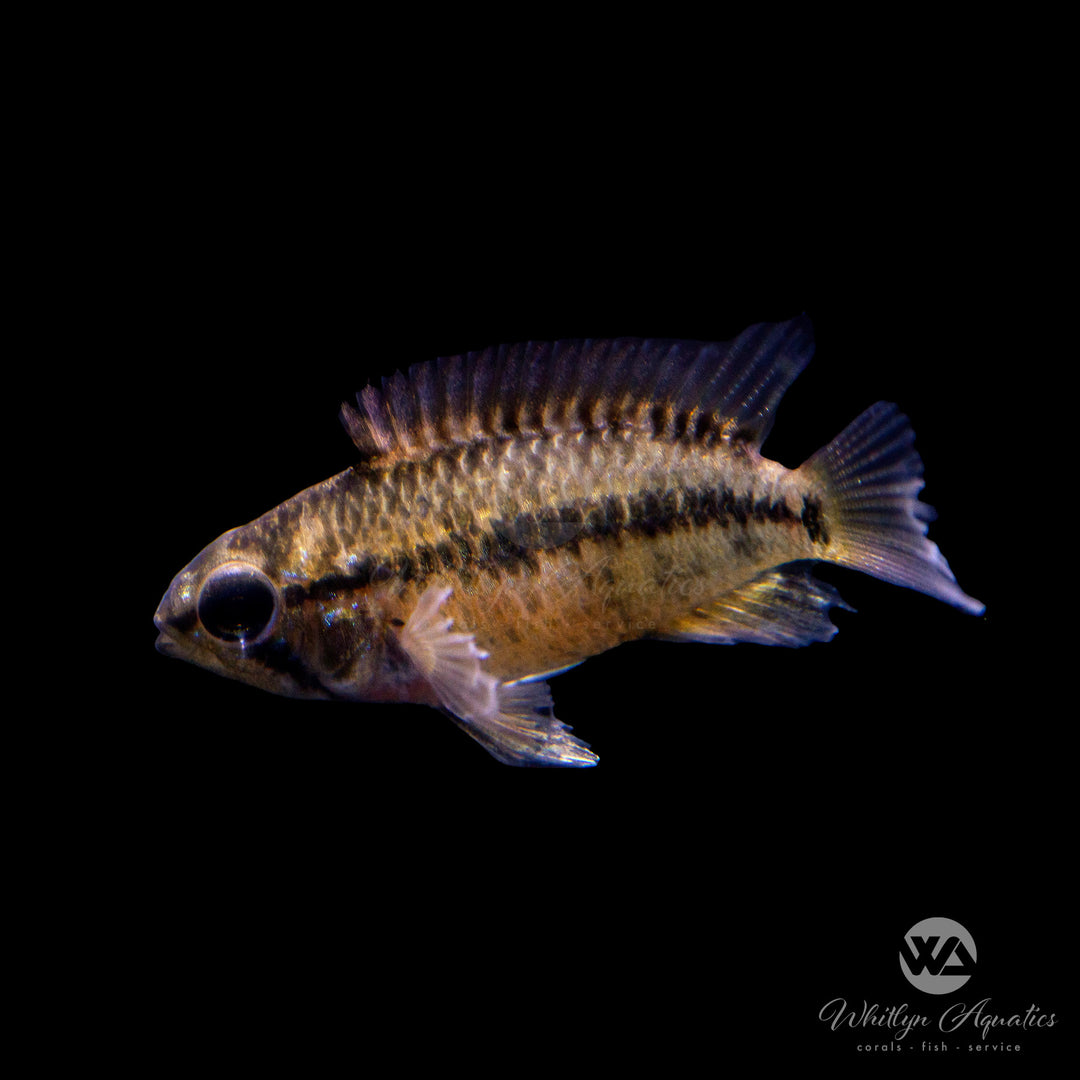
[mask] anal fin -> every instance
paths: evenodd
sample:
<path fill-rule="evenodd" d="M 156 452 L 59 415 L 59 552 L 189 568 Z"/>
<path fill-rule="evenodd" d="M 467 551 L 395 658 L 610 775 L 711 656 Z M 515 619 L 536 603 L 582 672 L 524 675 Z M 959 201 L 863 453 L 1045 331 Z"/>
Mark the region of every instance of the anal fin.
<path fill-rule="evenodd" d="M 807 569 L 792 564 L 765 573 L 703 607 L 696 609 L 656 636 L 670 640 L 731 644 L 741 642 L 797 647 L 831 639 L 838 630 L 827 614 L 832 606 L 852 610 L 832 587 L 815 579 Z"/>
<path fill-rule="evenodd" d="M 504 683 L 483 668 L 488 655 L 478 648 L 472 634 L 451 632 L 452 620 L 440 612 L 452 589 L 431 585 L 421 596 L 413 612 L 398 636 L 400 643 L 435 692 L 444 711 L 501 762 L 512 765 L 582 767 L 595 765 L 598 758 L 577 738 L 553 715 L 551 695 L 546 681 L 520 681 Z"/>

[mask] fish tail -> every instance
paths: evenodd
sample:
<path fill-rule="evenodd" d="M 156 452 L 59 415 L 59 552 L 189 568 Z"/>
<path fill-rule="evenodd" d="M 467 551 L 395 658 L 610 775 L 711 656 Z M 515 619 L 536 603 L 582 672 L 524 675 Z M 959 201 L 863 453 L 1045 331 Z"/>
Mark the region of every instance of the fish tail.
<path fill-rule="evenodd" d="M 976 615 L 984 612 L 984 604 L 963 593 L 939 548 L 927 538 L 927 524 L 936 517 L 933 508 L 919 501 L 918 495 L 924 486 L 922 461 L 914 447 L 914 433 L 908 420 L 894 404 L 879 402 L 864 412 L 827 445 L 810 457 L 800 468 L 822 494 L 820 507 L 808 499 L 804 512 L 804 525 L 826 545 L 826 560 L 865 572 L 886 581 L 918 590 Z"/>

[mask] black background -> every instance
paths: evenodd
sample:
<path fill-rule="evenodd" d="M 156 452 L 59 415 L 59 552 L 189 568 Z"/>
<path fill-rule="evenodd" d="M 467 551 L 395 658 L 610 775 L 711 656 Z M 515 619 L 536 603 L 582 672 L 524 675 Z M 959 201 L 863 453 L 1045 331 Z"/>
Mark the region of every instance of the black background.
<path fill-rule="evenodd" d="M 985 178 L 996 152 L 988 133 L 910 126 L 899 104 L 877 138 L 794 101 L 750 136 L 612 125 L 598 119 L 588 141 L 567 143 L 558 117 L 540 103 L 512 122 L 364 106 L 348 131 L 280 98 L 257 110 L 163 98 L 152 135 L 131 133 L 138 169 L 113 220 L 105 296 L 89 320 L 137 388 L 114 396 L 113 503 L 100 511 L 125 565 L 119 669 L 109 671 L 105 710 L 81 748 L 102 767 L 92 790 L 102 867 L 119 866 L 139 884 L 122 917 L 144 946 L 131 970 L 182 1008 L 196 1034 L 228 1030 L 266 1046 L 303 1029 L 380 1047 L 403 1022 L 414 1055 L 434 1029 L 449 1058 L 510 1053 L 599 1067 L 628 1061 L 669 1071 L 754 1053 L 760 1062 L 856 1060 L 854 1034 L 828 1032 L 816 1013 L 831 998 L 917 1004 L 896 960 L 900 935 L 928 915 L 953 917 L 973 932 L 980 958 L 970 990 L 1010 1013 L 1035 1003 L 1062 1016 L 1059 959 L 1065 939 L 1062 706 L 1049 690 L 1051 629 L 1026 601 L 1050 524 L 1033 514 L 1036 456 L 1023 390 L 1030 354 L 1013 227 L 1000 221 L 1002 186 Z M 988 605 L 982 618 L 851 572 L 822 570 L 858 613 L 834 612 L 836 639 L 801 650 L 634 642 L 552 681 L 558 714 L 601 755 L 592 771 L 507 769 L 433 710 L 279 700 L 156 654 L 151 617 L 172 576 L 209 541 L 353 462 L 336 409 L 366 382 L 430 358 L 503 341 L 625 335 L 727 340 L 750 324 L 808 313 L 816 328 L 817 355 L 784 399 L 765 454 L 794 467 L 875 400 L 895 400 L 910 417 L 926 467 L 925 499 L 941 513 L 931 530 L 965 590 Z M 1020 1038 L 1028 1061 L 1063 1043 L 1062 1026 Z"/>

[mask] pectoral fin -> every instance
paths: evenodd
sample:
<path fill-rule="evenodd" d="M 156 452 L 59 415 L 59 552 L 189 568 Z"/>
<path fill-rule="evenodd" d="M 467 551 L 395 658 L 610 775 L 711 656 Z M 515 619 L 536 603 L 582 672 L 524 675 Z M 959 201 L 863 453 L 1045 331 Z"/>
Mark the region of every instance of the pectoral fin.
<path fill-rule="evenodd" d="M 478 648 L 472 634 L 451 632 L 452 621 L 440 610 L 453 591 L 447 587 L 430 586 L 424 593 L 399 635 L 401 645 L 437 695 L 445 711 L 498 760 L 513 765 L 584 767 L 594 765 L 599 759 L 553 715 L 551 694 L 545 682 L 503 682 L 483 669 L 487 654 Z"/>
<path fill-rule="evenodd" d="M 852 610 L 833 588 L 815 579 L 809 572 L 792 564 L 766 573 L 684 617 L 658 636 L 672 640 L 723 643 L 747 642 L 794 647 L 807 645 L 815 641 L 828 641 L 838 630 L 827 614 L 833 606 Z"/>

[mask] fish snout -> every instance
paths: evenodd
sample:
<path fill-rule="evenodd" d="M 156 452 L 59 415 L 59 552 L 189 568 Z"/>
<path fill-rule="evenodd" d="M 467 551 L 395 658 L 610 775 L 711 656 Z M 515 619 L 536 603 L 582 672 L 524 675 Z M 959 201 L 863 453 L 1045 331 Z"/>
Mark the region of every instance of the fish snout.
<path fill-rule="evenodd" d="M 158 651 L 166 655 L 178 655 L 178 639 L 193 628 L 197 622 L 197 617 L 191 594 L 192 591 L 183 573 L 174 580 L 162 598 L 154 615 L 154 625 L 160 633 L 154 645 Z"/>
<path fill-rule="evenodd" d="M 166 594 L 154 615 L 154 626 L 160 632 L 155 642 L 155 649 L 165 655 L 175 655 L 175 644 L 168 635 L 167 617 L 165 613 L 167 598 Z"/>

